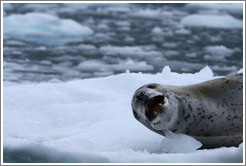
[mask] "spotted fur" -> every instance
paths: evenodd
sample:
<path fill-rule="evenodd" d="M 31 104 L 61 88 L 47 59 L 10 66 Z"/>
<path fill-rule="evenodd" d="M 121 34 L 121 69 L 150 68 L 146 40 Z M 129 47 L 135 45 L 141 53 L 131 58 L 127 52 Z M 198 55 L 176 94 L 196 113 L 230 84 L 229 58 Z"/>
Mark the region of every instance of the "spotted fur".
<path fill-rule="evenodd" d="M 156 84 L 151 84 L 145 85 L 138 89 L 135 93 L 132 100 L 132 107 L 135 118 L 151 130 L 165 136 L 165 130 L 170 130 L 176 133 L 183 133 L 191 136 L 202 142 L 204 148 L 212 148 L 224 146 L 238 146 L 241 142 L 242 144 L 243 136 L 243 74 L 239 74 L 235 75 L 216 79 L 197 84 L 186 86 L 176 86 Z M 163 95 L 167 100 L 163 107 L 154 120 L 149 120 L 145 113 L 145 105 L 152 97 Z"/>

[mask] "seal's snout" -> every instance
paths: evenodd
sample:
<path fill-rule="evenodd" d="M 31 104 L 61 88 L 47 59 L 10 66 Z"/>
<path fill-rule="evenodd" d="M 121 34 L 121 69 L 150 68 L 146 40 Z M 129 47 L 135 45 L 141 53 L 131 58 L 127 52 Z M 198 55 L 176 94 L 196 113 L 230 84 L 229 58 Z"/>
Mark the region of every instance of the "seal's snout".
<path fill-rule="evenodd" d="M 166 101 L 164 100 L 166 100 L 164 96 L 163 95 L 161 96 L 157 96 L 153 97 L 148 100 L 146 105 L 145 106 L 145 114 L 149 121 L 153 121 L 162 110 L 163 109 L 163 105 L 164 105 Z"/>
<path fill-rule="evenodd" d="M 155 89 L 157 86 L 157 84 L 147 84 L 149 85 L 145 85 L 136 90 L 133 96 L 132 101 L 132 107 L 133 113 L 135 118 L 140 121 L 144 121 L 144 123 L 148 122 L 146 123 L 152 122 L 156 119 L 157 119 L 158 114 L 162 112 L 165 103 L 166 106 L 166 98 L 163 93 L 156 91 Z"/>

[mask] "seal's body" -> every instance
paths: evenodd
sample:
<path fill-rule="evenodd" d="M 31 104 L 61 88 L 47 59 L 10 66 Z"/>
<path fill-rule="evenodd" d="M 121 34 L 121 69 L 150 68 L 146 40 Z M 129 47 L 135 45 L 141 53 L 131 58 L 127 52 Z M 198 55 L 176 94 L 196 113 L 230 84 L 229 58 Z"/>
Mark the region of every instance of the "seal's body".
<path fill-rule="evenodd" d="M 132 107 L 135 118 L 150 129 L 160 134 L 165 136 L 165 131 L 169 130 L 175 133 L 181 133 L 189 135 L 197 139 L 203 144 L 203 148 L 212 148 L 224 146 L 237 146 L 243 141 L 243 75 L 240 74 L 216 79 L 197 84 L 186 86 L 177 86 L 154 84 L 145 85 L 138 89 L 135 93 L 132 100 Z"/>

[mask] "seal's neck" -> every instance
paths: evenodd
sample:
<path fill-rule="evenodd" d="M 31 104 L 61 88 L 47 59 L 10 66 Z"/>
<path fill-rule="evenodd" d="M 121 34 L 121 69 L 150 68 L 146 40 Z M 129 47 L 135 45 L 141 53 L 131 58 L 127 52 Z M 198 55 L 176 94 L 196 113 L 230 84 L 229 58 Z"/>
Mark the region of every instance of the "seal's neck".
<path fill-rule="evenodd" d="M 184 133 L 187 127 L 187 125 L 186 125 L 188 120 L 191 115 L 188 113 L 192 111 L 187 109 L 191 109 L 186 106 L 186 101 L 180 97 L 176 95 L 175 94 L 172 98 L 171 103 L 173 104 L 170 104 L 169 110 L 172 111 L 172 120 L 168 125 L 168 129 L 173 132 L 176 133 Z"/>

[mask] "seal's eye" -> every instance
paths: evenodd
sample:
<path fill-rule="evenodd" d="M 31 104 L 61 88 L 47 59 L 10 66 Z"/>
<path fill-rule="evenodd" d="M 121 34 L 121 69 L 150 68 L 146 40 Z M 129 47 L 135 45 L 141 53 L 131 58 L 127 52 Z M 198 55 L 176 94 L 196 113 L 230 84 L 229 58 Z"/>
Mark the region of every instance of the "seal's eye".
<path fill-rule="evenodd" d="M 155 119 L 160 111 L 162 110 L 163 106 L 165 103 L 165 97 L 163 96 L 156 96 L 152 98 L 148 100 L 148 101 L 145 107 L 145 114 L 147 118 L 151 121 Z"/>
<path fill-rule="evenodd" d="M 153 84 L 146 86 L 151 89 L 155 89 L 156 87 L 156 85 Z"/>

